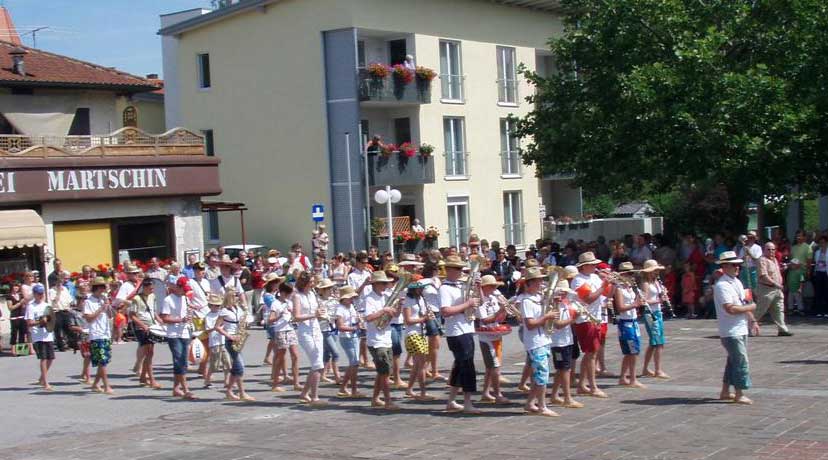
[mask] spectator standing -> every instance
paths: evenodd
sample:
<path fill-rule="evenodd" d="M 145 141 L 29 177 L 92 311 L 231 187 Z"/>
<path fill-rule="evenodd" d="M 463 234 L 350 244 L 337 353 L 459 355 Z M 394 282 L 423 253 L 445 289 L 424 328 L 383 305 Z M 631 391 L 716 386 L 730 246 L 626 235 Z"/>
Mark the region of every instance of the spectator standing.
<path fill-rule="evenodd" d="M 818 247 L 814 252 L 814 265 L 812 278 L 814 289 L 814 310 L 817 317 L 824 317 L 828 316 L 828 236 L 823 235 L 818 238 Z"/>

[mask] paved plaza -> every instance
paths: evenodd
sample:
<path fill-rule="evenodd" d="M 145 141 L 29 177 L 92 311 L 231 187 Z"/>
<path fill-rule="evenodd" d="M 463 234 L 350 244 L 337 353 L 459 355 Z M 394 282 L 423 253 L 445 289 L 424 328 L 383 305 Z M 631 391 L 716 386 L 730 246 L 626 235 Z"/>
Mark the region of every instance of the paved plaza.
<path fill-rule="evenodd" d="M 108 396 L 92 393 L 76 381 L 80 367 L 79 355 L 60 353 L 51 373 L 56 392 L 43 393 L 30 384 L 37 378 L 35 358 L 0 358 L 0 400 L 6 413 L 0 437 L 6 459 L 72 459 L 107 458 L 130 459 L 413 458 L 704 459 L 828 459 L 828 322 L 794 322 L 794 338 L 778 338 L 770 325 L 763 328 L 764 336 L 751 340 L 749 347 L 754 388 L 748 393 L 756 405 L 740 406 L 717 401 L 724 359 L 713 320 L 669 320 L 666 371 L 674 378 L 668 381 L 643 380 L 649 387 L 646 391 L 617 388 L 615 377 L 600 380 L 611 399 L 581 398 L 585 409 L 563 409 L 559 419 L 521 416 L 522 395 L 515 390 L 523 354 L 514 333 L 504 347 L 506 375 L 515 383 L 507 386 L 507 395 L 516 403 L 510 407 L 484 407 L 484 416 L 441 414 L 444 402 L 422 403 L 399 399 L 402 410 L 391 413 L 368 408 L 368 401 L 336 400 L 334 385 L 322 386 L 323 398 L 332 398 L 326 408 L 309 408 L 298 404 L 295 392 L 273 394 L 265 383 L 270 369 L 260 365 L 264 348 L 264 332 L 256 329 L 246 348 L 249 388 L 258 401 L 250 403 L 226 402 L 219 391 L 200 389 L 200 379 L 192 383 L 200 400 L 191 403 L 171 398 L 169 390 L 155 391 L 138 387 L 132 372 L 135 344 L 115 345 L 111 375 L 116 395 Z M 168 348 L 156 351 L 159 381 L 169 387 L 172 376 Z M 611 331 L 607 359 L 611 371 L 617 372 L 620 359 L 615 333 Z M 368 392 L 372 372 L 361 369 L 362 391 Z M 431 393 L 444 396 L 445 386 L 434 382 Z M 445 349 L 441 358 L 447 367 L 451 358 Z"/>

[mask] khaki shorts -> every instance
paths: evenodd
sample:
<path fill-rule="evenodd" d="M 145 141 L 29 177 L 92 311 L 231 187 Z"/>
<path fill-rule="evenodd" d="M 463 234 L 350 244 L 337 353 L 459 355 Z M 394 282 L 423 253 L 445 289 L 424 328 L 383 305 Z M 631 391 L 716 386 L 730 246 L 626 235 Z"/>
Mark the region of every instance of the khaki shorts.
<path fill-rule="evenodd" d="M 382 375 L 386 375 L 390 374 L 392 359 L 392 349 L 389 347 L 368 347 L 370 353 L 372 357 L 374 365 L 375 365 L 377 374 Z"/>
<path fill-rule="evenodd" d="M 210 348 L 209 364 L 211 372 L 229 371 L 231 367 L 229 356 L 224 345 L 218 345 Z"/>

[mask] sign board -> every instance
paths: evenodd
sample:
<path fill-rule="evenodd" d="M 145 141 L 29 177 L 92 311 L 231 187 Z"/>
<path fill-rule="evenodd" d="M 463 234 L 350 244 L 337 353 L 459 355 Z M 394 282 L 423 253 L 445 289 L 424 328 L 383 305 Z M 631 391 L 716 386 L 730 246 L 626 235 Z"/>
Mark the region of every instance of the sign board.
<path fill-rule="evenodd" d="M 322 204 L 312 204 L 311 217 L 314 222 L 322 222 L 324 219 L 324 208 Z"/>
<path fill-rule="evenodd" d="M 539 213 L 540 219 L 545 219 L 546 217 L 546 208 L 544 204 L 540 204 L 539 207 Z"/>

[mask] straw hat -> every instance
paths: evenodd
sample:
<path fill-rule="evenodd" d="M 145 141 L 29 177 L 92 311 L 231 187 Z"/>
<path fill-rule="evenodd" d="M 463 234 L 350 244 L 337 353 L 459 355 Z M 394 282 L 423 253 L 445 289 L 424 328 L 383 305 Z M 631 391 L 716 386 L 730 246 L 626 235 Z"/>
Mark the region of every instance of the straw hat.
<path fill-rule="evenodd" d="M 220 260 L 219 261 L 220 264 L 227 265 L 233 265 L 234 263 L 232 259 L 228 254 L 224 254 Z"/>
<path fill-rule="evenodd" d="M 389 283 L 394 282 L 389 278 L 388 278 L 384 271 L 379 270 L 372 272 L 371 279 L 371 284 L 382 283 Z"/>
<path fill-rule="evenodd" d="M 568 281 L 576 277 L 579 273 L 577 267 L 573 265 L 569 265 L 565 267 L 564 266 L 565 274 L 566 272 L 565 277 Z"/>
<path fill-rule="evenodd" d="M 461 269 L 467 266 L 459 256 L 453 255 L 452 256 L 448 256 L 445 260 L 444 266 L 447 268 L 457 268 Z"/>
<path fill-rule="evenodd" d="M 593 252 L 587 252 L 583 253 L 579 255 L 578 262 L 575 267 L 580 267 L 586 265 L 596 265 L 601 263 L 602 261 L 596 258 Z"/>
<path fill-rule="evenodd" d="M 489 286 L 503 286 L 504 283 L 500 282 L 496 280 L 495 276 L 491 275 L 484 275 L 481 279 L 480 287 Z"/>
<path fill-rule="evenodd" d="M 267 275 L 266 275 L 262 281 L 264 286 L 266 286 L 271 283 L 276 282 L 281 282 L 285 280 L 285 278 L 276 274 L 277 273 L 271 273 Z"/>
<path fill-rule="evenodd" d="M 421 262 L 417 261 L 415 254 L 403 254 L 400 261 L 398 265 L 401 267 L 406 266 L 422 266 L 425 265 Z"/>
<path fill-rule="evenodd" d="M 530 267 L 526 269 L 525 273 L 522 278 L 523 280 L 528 281 L 535 279 L 540 279 L 545 278 L 545 276 L 540 268 L 536 267 Z"/>
<path fill-rule="evenodd" d="M 223 298 L 222 296 L 218 294 L 210 293 L 208 296 L 207 301 L 208 305 L 215 305 L 222 306 L 223 304 Z"/>
<path fill-rule="evenodd" d="M 652 259 L 650 259 L 645 261 L 642 267 L 641 272 L 650 273 L 658 270 L 662 270 L 666 267 L 661 266 L 658 262 Z"/>
<path fill-rule="evenodd" d="M 527 259 L 525 263 L 526 267 L 530 268 L 533 267 L 538 267 L 539 265 L 538 261 L 536 259 L 532 258 L 533 259 Z"/>
<path fill-rule="evenodd" d="M 352 286 L 345 286 L 340 289 L 339 294 L 339 298 L 340 300 L 344 299 L 348 299 L 356 297 L 358 297 L 358 295 L 355 290 Z"/>
<path fill-rule="evenodd" d="M 323 278 L 316 286 L 316 288 L 320 290 L 330 288 L 336 285 L 330 279 L 326 278 Z"/>
<path fill-rule="evenodd" d="M 107 286 L 108 284 L 106 280 L 102 277 L 98 276 L 91 281 L 90 285 L 91 287 L 100 286 Z"/>
<path fill-rule="evenodd" d="M 126 264 L 124 268 L 124 272 L 128 274 L 140 273 L 141 271 L 136 265 L 129 263 L 127 264 Z"/>
<path fill-rule="evenodd" d="M 738 257 L 734 251 L 725 251 L 719 257 L 719 259 L 715 262 L 720 265 L 725 264 L 742 264 L 743 260 Z"/>
<path fill-rule="evenodd" d="M 621 272 L 627 272 L 634 271 L 634 267 L 632 263 L 630 262 L 622 262 L 619 266 L 617 271 L 620 273 Z"/>
<path fill-rule="evenodd" d="M 387 263 L 383 269 L 385 272 L 395 274 L 399 273 L 400 269 L 400 267 L 395 263 Z"/>
<path fill-rule="evenodd" d="M 569 282 L 565 279 L 559 279 L 559 280 L 556 286 L 556 291 L 559 292 L 569 293 L 573 293 L 573 292 L 570 288 Z"/>

